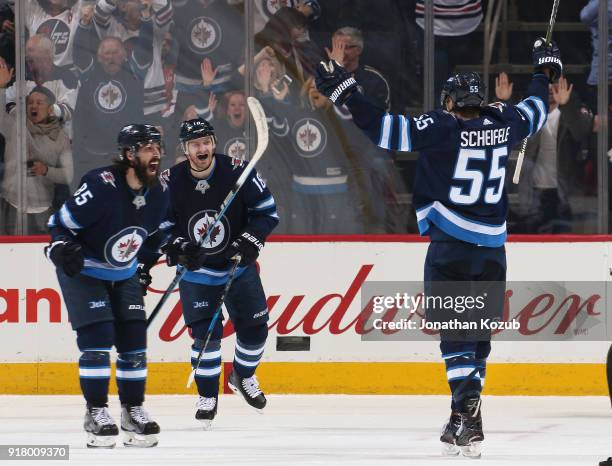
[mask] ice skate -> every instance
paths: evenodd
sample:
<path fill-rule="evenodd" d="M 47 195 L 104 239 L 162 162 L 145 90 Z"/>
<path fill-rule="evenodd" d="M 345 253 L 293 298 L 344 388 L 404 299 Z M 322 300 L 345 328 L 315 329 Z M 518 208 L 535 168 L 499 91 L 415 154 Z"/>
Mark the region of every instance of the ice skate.
<path fill-rule="evenodd" d="M 114 448 L 116 441 L 116 437 L 118 434 L 118 427 L 110 414 L 107 407 L 94 407 L 87 405 L 84 421 L 84 428 L 87 433 L 87 448 Z"/>
<path fill-rule="evenodd" d="M 263 409 L 266 405 L 267 401 L 261 389 L 260 389 L 258 381 L 255 375 L 248 378 L 241 378 L 234 369 L 230 375 L 228 382 L 228 385 L 234 393 L 240 393 L 250 406 L 251 406 L 261 413 Z"/>
<path fill-rule="evenodd" d="M 133 406 L 122 404 L 121 423 L 121 430 L 125 433 L 124 445 L 129 446 L 146 448 L 156 446 L 158 443 L 157 435 L 160 431 L 159 425 L 149 417 L 148 413 L 144 410 L 142 406 Z"/>
<path fill-rule="evenodd" d="M 196 419 L 202 422 L 204 430 L 209 430 L 216 415 L 217 411 L 218 400 L 217 397 L 207 397 L 199 396 L 196 406 L 197 410 L 195 416 Z"/>
<path fill-rule="evenodd" d="M 457 431 L 455 442 L 463 456 L 473 458 L 480 458 L 481 454 L 481 444 L 484 439 L 481 414 L 480 408 L 481 402 L 480 398 L 470 398 L 465 401 L 466 410 L 460 413 L 461 423 Z"/>
<path fill-rule="evenodd" d="M 443 426 L 440 438 L 442 449 L 442 454 L 445 456 L 457 456 L 460 452 L 459 448 L 456 444 L 456 435 L 461 423 L 461 416 L 459 412 L 455 410 L 453 410 L 448 421 Z"/>

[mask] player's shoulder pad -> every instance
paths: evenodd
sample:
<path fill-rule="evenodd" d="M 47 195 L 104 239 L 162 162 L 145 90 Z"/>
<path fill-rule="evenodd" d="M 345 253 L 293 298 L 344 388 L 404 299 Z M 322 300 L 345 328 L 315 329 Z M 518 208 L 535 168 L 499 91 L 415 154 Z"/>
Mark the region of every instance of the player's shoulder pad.
<path fill-rule="evenodd" d="M 418 117 L 413 118 L 415 121 L 421 119 L 432 118 L 435 123 L 445 125 L 453 125 L 457 123 L 457 117 L 451 112 L 444 110 L 440 109 L 436 109 L 422 114 Z"/>
<path fill-rule="evenodd" d="M 112 166 L 108 166 L 90 171 L 84 175 L 80 184 L 87 183 L 90 189 L 117 189 L 117 177 L 118 175 Z"/>
<path fill-rule="evenodd" d="M 232 172 L 240 173 L 247 165 L 247 161 L 239 158 L 230 156 L 223 154 L 215 154 L 215 156 L 219 165 Z"/>
<path fill-rule="evenodd" d="M 503 113 L 508 106 L 504 102 L 498 101 L 494 102 L 487 105 L 486 108 L 492 110 L 496 110 L 502 113 Z"/>

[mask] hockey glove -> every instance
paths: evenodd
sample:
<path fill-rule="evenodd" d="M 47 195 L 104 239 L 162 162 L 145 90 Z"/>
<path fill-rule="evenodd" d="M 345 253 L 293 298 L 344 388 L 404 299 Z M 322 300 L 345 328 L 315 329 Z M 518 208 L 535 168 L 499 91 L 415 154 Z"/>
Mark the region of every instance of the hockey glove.
<path fill-rule="evenodd" d="M 263 240 L 253 233 L 245 231 L 240 234 L 240 236 L 234 240 L 226 250 L 224 255 L 226 259 L 230 260 L 237 254 L 241 255 L 240 266 L 248 266 L 256 261 L 264 244 Z"/>
<path fill-rule="evenodd" d="M 152 278 L 150 274 L 150 269 L 152 268 L 152 264 L 139 263 L 137 267 L 137 275 L 139 282 L 140 286 L 142 287 L 143 295 L 144 296 L 147 294 L 148 288 L 152 281 Z"/>
<path fill-rule="evenodd" d="M 543 69 L 550 69 L 550 82 L 556 82 L 562 74 L 563 68 L 560 51 L 557 45 L 554 41 L 547 45 L 545 38 L 538 38 L 535 42 L 533 48 L 533 61 L 536 72 L 542 72 Z"/>
<path fill-rule="evenodd" d="M 84 258 L 81 245 L 75 242 L 58 240 L 51 243 L 44 249 L 46 257 L 54 263 L 56 267 L 61 268 L 67 276 L 72 277 L 76 276 L 80 272 L 84 265 Z"/>
<path fill-rule="evenodd" d="M 352 74 L 334 60 L 327 62 L 320 62 L 316 70 L 316 86 L 319 91 L 327 97 L 337 106 L 342 106 L 355 91 L 357 91 L 358 86 Z"/>
<path fill-rule="evenodd" d="M 191 271 L 199 269 L 203 265 L 206 260 L 207 255 L 204 249 L 199 246 L 197 242 L 188 240 L 182 237 L 178 237 L 162 247 L 162 251 L 167 257 L 167 264 L 170 266 L 180 265 Z"/>

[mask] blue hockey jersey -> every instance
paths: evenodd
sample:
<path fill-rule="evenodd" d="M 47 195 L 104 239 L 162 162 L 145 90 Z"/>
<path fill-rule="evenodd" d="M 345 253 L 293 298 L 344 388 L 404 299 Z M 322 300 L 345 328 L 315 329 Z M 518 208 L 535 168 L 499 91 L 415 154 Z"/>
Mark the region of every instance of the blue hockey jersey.
<path fill-rule="evenodd" d="M 355 92 L 346 103 L 353 116 L 354 121 L 380 148 L 403 151 L 419 151 L 413 197 L 420 234 L 427 235 L 432 223 L 448 235 L 463 241 L 489 247 L 502 246 L 506 239 L 507 196 L 504 187 L 507 160 L 511 150 L 525 138 L 534 134 L 542 128 L 546 121 L 548 112 L 548 78 L 542 74 L 534 74 L 528 89 L 528 97 L 515 106 L 497 103 L 482 108 L 479 119 L 463 120 L 446 111 L 437 110 L 415 117 L 389 114 L 373 105 L 361 93 Z"/>
<path fill-rule="evenodd" d="M 166 218 L 159 228 L 169 233 L 169 241 L 177 237 L 183 237 L 195 241 L 206 235 L 225 198 L 246 166 L 246 161 L 215 153 L 213 169 L 207 179 L 197 179 L 191 175 L 188 160 L 180 163 L 162 173 L 161 178 L 170 188 L 170 206 Z M 279 221 L 274 198 L 262 179 L 254 170 L 239 191 L 234 200 L 212 232 L 209 239 L 203 245 L 208 255 L 205 266 L 195 271 L 186 272 L 183 279 L 186 281 L 210 285 L 220 285 L 226 282 L 231 266 L 230 261 L 224 258 L 224 250 L 245 230 L 255 234 L 259 238 L 265 239 L 276 226 Z M 245 268 L 239 267 L 235 276 L 240 275 Z"/>
<path fill-rule="evenodd" d="M 164 184 L 142 191 L 146 203 L 135 202 L 137 194 L 128 185 L 124 173 L 114 165 L 89 171 L 81 180 L 80 188 L 63 205 L 59 211 L 50 217 L 48 225 L 53 240 L 66 240 L 75 241 L 82 245 L 85 258 L 82 274 L 95 278 L 112 281 L 124 280 L 131 277 L 136 271 L 139 256 L 148 253 L 143 248 L 145 241 L 156 233 L 169 204 L 169 194 Z M 154 254 L 154 250 L 147 254 Z"/>

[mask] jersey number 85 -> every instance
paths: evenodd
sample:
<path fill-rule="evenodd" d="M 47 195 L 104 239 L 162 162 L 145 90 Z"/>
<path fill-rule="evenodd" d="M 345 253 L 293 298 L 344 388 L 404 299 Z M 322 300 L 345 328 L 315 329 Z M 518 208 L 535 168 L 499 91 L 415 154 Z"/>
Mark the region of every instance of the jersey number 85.
<path fill-rule="evenodd" d="M 468 167 L 470 160 L 487 160 L 487 151 L 492 149 L 468 149 L 462 148 L 459 152 L 453 178 L 453 180 L 466 180 L 471 182 L 467 194 L 464 187 L 456 186 L 451 186 L 449 194 L 449 198 L 453 203 L 463 205 L 471 205 L 476 203 L 481 197 L 485 180 L 485 173 L 476 169 L 471 169 Z M 505 163 L 502 163 L 503 159 L 508 156 L 508 149 L 506 145 L 501 147 L 493 148 L 489 173 L 486 176 L 486 181 L 497 181 L 497 186 L 492 186 L 485 189 L 484 196 L 484 202 L 487 204 L 495 204 L 499 202 L 502 196 L 505 178 Z"/>

